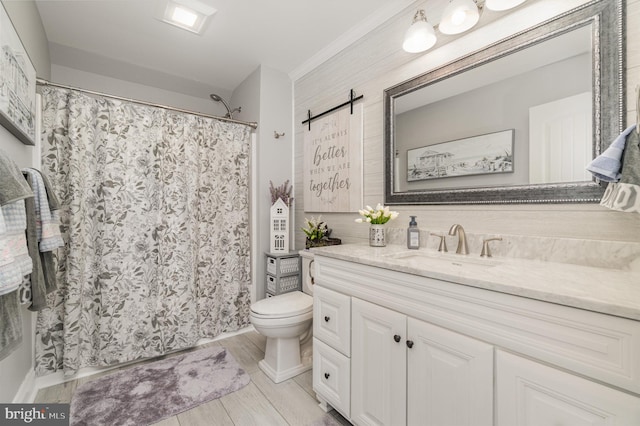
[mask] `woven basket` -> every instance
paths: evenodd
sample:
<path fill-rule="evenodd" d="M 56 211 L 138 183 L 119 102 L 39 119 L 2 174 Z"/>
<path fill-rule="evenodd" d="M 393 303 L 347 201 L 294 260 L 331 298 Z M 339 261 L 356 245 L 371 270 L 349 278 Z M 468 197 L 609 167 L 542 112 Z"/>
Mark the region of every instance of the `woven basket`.
<path fill-rule="evenodd" d="M 308 248 L 317 247 L 321 247 L 335 245 L 339 245 L 341 244 L 341 240 L 337 238 L 323 238 L 319 240 L 311 240 L 307 237 L 305 246 L 308 250 Z"/>

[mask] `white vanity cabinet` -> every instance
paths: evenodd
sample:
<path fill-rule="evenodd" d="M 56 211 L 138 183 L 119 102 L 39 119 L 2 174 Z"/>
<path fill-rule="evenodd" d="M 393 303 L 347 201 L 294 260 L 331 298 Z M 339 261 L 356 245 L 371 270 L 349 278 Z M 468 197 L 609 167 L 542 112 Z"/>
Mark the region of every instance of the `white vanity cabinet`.
<path fill-rule="evenodd" d="M 493 346 L 359 299 L 352 298 L 352 397 L 351 420 L 357 425 L 468 425 L 489 426 L 493 424 Z"/>
<path fill-rule="evenodd" d="M 324 368 L 332 378 L 331 368 L 341 369 L 340 379 L 350 374 L 349 382 L 336 391 L 314 365 L 314 388 L 320 400 L 334 406 L 355 425 L 486 425 L 509 426 L 535 424 L 599 424 L 640 425 L 640 321 L 551 303 L 337 258 L 315 254 L 316 280 L 314 309 L 320 306 L 321 312 L 314 312 L 314 331 L 318 344 L 314 346 L 314 359 L 331 359 Z M 345 350 L 339 342 L 346 338 L 333 338 L 334 332 L 322 312 L 345 312 L 333 306 L 339 301 L 350 309 L 349 347 Z"/>

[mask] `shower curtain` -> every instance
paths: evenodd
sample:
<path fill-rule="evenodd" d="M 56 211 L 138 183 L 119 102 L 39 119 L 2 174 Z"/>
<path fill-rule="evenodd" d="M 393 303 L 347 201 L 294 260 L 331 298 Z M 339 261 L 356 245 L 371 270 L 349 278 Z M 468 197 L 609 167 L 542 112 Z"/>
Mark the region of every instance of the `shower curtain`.
<path fill-rule="evenodd" d="M 158 355 L 194 345 L 200 337 L 213 337 L 223 332 L 236 330 L 249 324 L 250 289 L 249 234 L 249 150 L 250 130 L 248 126 L 102 97 L 93 97 L 78 91 L 43 87 L 43 126 L 42 169 L 50 178 L 63 207 L 61 217 L 65 247 L 56 254 L 59 291 L 49 295 L 49 308 L 39 313 L 36 328 L 36 375 L 42 375 L 62 370 L 69 375 L 86 366 L 105 366 Z"/>

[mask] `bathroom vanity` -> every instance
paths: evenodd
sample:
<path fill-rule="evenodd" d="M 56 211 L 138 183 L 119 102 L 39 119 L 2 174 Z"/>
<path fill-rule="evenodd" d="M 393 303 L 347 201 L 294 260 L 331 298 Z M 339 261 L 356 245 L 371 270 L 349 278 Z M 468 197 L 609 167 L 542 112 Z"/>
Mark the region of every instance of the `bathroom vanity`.
<path fill-rule="evenodd" d="M 409 250 L 399 245 L 380 248 L 351 244 L 315 249 L 313 386 L 323 409 L 335 408 L 355 425 L 446 425 L 593 424 L 640 424 L 640 271 L 636 261 L 610 268 L 506 257 L 482 258 L 476 253 L 464 256 L 427 249 Z"/>

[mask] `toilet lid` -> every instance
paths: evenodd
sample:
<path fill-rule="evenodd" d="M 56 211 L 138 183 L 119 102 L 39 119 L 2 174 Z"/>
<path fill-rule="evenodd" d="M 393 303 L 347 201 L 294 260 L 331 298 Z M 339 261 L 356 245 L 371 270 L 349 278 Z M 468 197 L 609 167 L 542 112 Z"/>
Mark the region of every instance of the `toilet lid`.
<path fill-rule="evenodd" d="M 298 291 L 294 291 L 261 300 L 251 305 L 251 311 L 262 316 L 272 316 L 283 317 L 299 315 L 311 311 L 313 306 L 313 298 L 305 293 Z"/>

